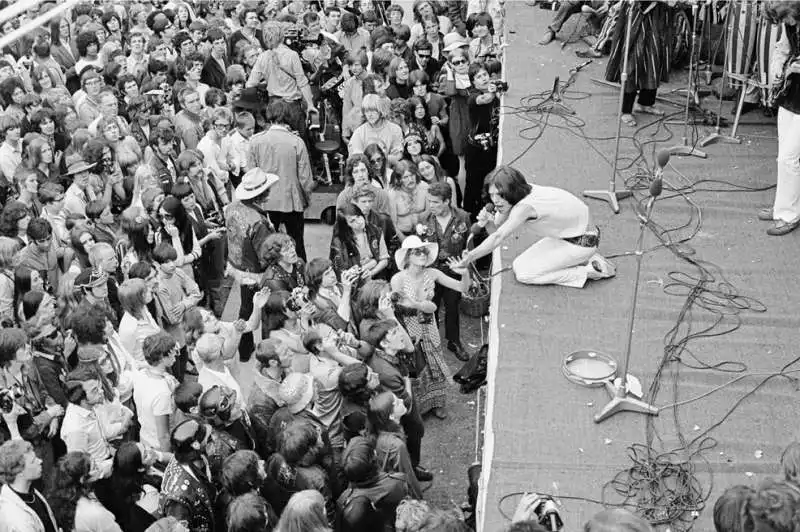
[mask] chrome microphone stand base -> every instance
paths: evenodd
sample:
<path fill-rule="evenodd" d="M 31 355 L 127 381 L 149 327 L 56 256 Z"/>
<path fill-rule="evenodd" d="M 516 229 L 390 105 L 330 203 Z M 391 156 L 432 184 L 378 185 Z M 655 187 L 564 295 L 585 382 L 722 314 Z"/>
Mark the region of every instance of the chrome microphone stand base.
<path fill-rule="evenodd" d="M 699 146 L 703 147 L 717 142 L 729 144 L 741 144 L 741 138 L 721 134 L 719 127 L 715 128 L 715 132 L 707 136 L 699 141 Z"/>
<path fill-rule="evenodd" d="M 631 412 L 657 416 L 659 413 L 659 409 L 635 397 L 626 391 L 627 376 L 621 376 L 619 385 L 616 385 L 610 380 L 605 381 L 605 387 L 612 399 L 594 417 L 594 422 L 599 423 L 620 412 Z"/>
<path fill-rule="evenodd" d="M 612 211 L 616 214 L 620 212 L 619 201 L 633 196 L 632 192 L 627 190 L 620 191 L 616 190 L 615 182 L 612 182 L 612 187 L 608 190 L 586 190 L 582 192 L 582 196 L 598 200 L 605 201 L 610 204 Z"/>

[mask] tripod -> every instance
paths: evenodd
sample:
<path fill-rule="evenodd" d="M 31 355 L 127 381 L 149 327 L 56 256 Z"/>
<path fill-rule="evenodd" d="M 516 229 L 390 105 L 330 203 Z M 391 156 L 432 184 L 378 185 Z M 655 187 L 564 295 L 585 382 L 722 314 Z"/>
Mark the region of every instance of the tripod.
<path fill-rule="evenodd" d="M 689 115 L 691 100 L 695 92 L 691 86 L 695 83 L 694 76 L 696 72 L 695 65 L 695 60 L 697 49 L 698 33 L 697 35 L 698 12 L 699 11 L 698 0 L 692 0 L 692 43 L 690 55 L 689 70 L 689 85 L 685 105 L 684 130 L 682 140 L 682 144 L 674 146 L 669 149 L 670 154 L 685 156 L 693 156 L 701 158 L 706 158 L 707 154 L 689 145 L 688 140 Z"/>
<path fill-rule="evenodd" d="M 620 76 L 620 92 L 618 106 L 618 116 L 615 152 L 612 171 L 607 190 L 586 190 L 582 193 L 584 197 L 605 201 L 609 203 L 614 213 L 618 214 L 620 210 L 618 201 L 632 196 L 632 192 L 627 190 L 619 191 L 616 190 L 616 178 L 618 167 L 621 138 L 622 118 L 626 85 L 627 87 L 630 46 L 634 2 L 631 0 L 627 15 L 624 49 L 623 54 L 623 64 Z"/>
<path fill-rule="evenodd" d="M 725 54 L 723 64 L 723 73 L 720 86 L 718 107 L 715 131 L 699 141 L 701 147 L 717 142 L 736 144 L 740 144 L 742 140 L 735 136 L 722 135 L 720 126 L 723 100 L 722 96 L 722 92 L 725 88 L 726 78 L 729 56 L 729 48 L 726 42 L 730 36 L 729 31 L 731 8 L 729 8 L 726 13 L 725 28 L 723 35 L 723 43 L 725 46 Z"/>

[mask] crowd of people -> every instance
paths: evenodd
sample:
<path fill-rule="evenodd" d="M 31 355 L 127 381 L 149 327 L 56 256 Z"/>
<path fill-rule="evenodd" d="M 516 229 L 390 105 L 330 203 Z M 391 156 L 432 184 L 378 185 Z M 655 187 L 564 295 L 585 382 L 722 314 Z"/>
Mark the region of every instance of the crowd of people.
<path fill-rule="evenodd" d="M 0 65 L 0 389 L 0 531 L 55 532 L 174 530 L 209 531 L 439 530 L 442 526 L 466 527 L 464 517 L 427 505 L 423 486 L 434 479 L 421 452 L 426 423 L 447 417 L 448 355 L 465 362 L 471 357 L 461 342 L 459 302 L 473 279 L 462 260 L 472 224 L 483 207 L 484 181 L 496 164 L 502 49 L 503 1 L 415 1 L 410 13 L 389 1 L 82 1 L 40 25 L 30 23 L 64 3 L 44 0 L 1 23 L 0 39 L 24 28 L 24 35 L 4 44 Z M 305 248 L 304 215 L 317 186 L 341 183 L 329 252 L 317 257 Z M 221 319 L 232 289 L 241 297 L 232 320 Z M 0 17 L 16 3 L 2 1 Z"/>

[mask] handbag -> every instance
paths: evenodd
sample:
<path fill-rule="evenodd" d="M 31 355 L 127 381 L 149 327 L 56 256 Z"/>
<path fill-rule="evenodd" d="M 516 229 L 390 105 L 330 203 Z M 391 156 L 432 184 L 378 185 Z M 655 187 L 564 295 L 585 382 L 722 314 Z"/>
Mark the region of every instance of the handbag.
<path fill-rule="evenodd" d="M 414 351 L 406 354 L 406 364 L 410 378 L 418 378 L 421 373 L 427 366 L 428 362 L 422 344 L 422 339 L 421 338 L 414 340 Z"/>

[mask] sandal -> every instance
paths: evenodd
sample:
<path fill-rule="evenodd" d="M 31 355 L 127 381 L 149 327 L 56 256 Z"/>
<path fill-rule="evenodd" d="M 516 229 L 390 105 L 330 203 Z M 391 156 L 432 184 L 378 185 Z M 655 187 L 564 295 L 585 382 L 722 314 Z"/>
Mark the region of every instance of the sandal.
<path fill-rule="evenodd" d="M 637 104 L 634 108 L 634 111 L 640 113 L 644 114 L 648 114 L 656 116 L 663 116 L 665 115 L 664 111 L 653 106 L 645 106 Z"/>
<path fill-rule="evenodd" d="M 635 119 L 632 114 L 622 114 L 621 119 L 622 123 L 630 127 L 636 127 L 637 123 Z"/>

